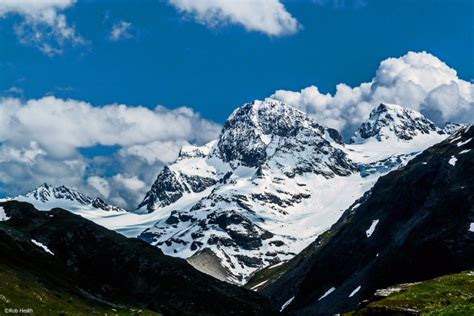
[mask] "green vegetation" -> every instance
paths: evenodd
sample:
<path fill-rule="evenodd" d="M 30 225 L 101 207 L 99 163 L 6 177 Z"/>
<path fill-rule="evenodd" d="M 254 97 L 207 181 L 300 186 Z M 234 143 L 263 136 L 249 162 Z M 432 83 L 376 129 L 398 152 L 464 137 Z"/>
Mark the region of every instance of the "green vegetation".
<path fill-rule="evenodd" d="M 268 283 L 270 283 L 277 279 L 286 271 L 287 267 L 287 263 L 286 262 L 277 266 L 270 266 L 261 270 L 254 274 L 251 278 L 244 286 L 245 288 L 250 289 L 263 282 Z"/>
<path fill-rule="evenodd" d="M 364 315 L 383 312 L 393 314 L 399 312 L 401 315 L 403 311 L 410 310 L 421 315 L 474 315 L 474 272 L 464 272 L 457 274 L 449 275 L 423 282 L 410 285 L 401 285 L 402 290 L 387 297 L 369 304 L 354 313 L 354 315 Z"/>
<path fill-rule="evenodd" d="M 148 315 L 160 315 L 151 311 L 119 306 L 114 306 L 89 297 L 78 289 L 70 289 L 45 285 L 33 275 L 26 272 L 20 272 L 0 264 L 0 314 L 15 313 L 13 314 L 32 315 Z"/>

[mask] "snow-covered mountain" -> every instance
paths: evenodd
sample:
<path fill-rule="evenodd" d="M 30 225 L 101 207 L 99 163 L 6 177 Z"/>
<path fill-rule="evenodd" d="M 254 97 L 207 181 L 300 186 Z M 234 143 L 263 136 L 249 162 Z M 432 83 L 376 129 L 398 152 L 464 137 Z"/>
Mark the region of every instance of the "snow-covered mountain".
<path fill-rule="evenodd" d="M 385 103 L 382 103 L 372 111 L 368 120 L 362 123 L 360 127 L 351 139 L 353 143 L 361 143 L 373 137 L 379 141 L 387 139 L 395 139 L 409 141 L 421 135 L 428 135 L 434 132 L 441 134 L 445 133 L 432 122 L 418 112 L 410 109 L 404 108 L 398 105 Z"/>
<path fill-rule="evenodd" d="M 262 268 L 291 258 L 338 220 L 344 210 L 371 188 L 379 176 L 403 165 L 417 153 L 444 139 L 447 135 L 419 113 L 396 105 L 382 104 L 372 112 L 368 121 L 363 124 L 356 134 L 351 145 L 344 145 L 336 131 L 320 126 L 301 111 L 271 99 L 247 104 L 235 110 L 226 122 L 218 139 L 202 147 L 185 146 L 176 162 L 164 168 L 139 207 L 138 211 L 160 219 L 151 227 L 145 230 L 139 237 L 161 248 L 165 254 L 187 258 L 196 268 L 228 281 L 242 284 L 253 273 Z"/>
<path fill-rule="evenodd" d="M 234 111 L 226 122 L 218 139 L 200 147 L 186 146 L 182 148 L 176 161 L 162 169 L 153 185 L 134 213 L 123 211 L 64 187 L 53 188 L 46 185 L 16 199 L 32 203 L 39 209 L 62 207 L 130 237 L 138 237 L 160 248 L 165 254 L 185 258 L 198 269 L 226 281 L 242 284 L 255 272 L 263 268 L 292 258 L 336 222 L 342 214 L 371 188 L 380 176 L 403 166 L 418 153 L 446 138 L 447 134 L 419 113 L 396 105 L 382 104 L 375 109 L 354 136 L 352 144 L 344 144 L 338 131 L 320 126 L 304 113 L 279 101 L 267 99 L 246 104 Z"/>
<path fill-rule="evenodd" d="M 349 155 L 352 160 L 360 163 L 361 171 L 364 172 L 368 170 L 372 167 L 380 168 L 384 166 L 395 164 L 402 165 L 414 155 L 446 138 L 450 134 L 449 132 L 457 130 L 456 127 L 448 128 L 448 132 L 439 128 L 435 124 L 418 112 L 395 104 L 382 103 L 371 112 L 368 120 L 362 123 L 360 127 L 351 139 L 351 143 L 346 146 Z M 393 169 L 392 165 L 389 169 Z"/>
<path fill-rule="evenodd" d="M 108 204 L 99 197 L 92 198 L 75 190 L 62 185 L 57 187 L 44 183 L 35 189 L 23 195 L 18 196 L 13 199 L 30 203 L 40 210 L 48 210 L 57 207 L 63 208 L 72 211 L 91 211 L 122 212 L 126 212 L 126 211 L 118 207 Z"/>

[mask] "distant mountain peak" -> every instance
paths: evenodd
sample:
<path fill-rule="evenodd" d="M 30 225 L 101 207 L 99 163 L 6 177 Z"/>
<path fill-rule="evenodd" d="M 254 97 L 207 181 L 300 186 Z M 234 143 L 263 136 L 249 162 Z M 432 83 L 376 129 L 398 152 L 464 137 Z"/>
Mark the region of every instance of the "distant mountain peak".
<path fill-rule="evenodd" d="M 443 130 L 446 134 L 452 134 L 468 126 L 467 124 L 450 122 L 446 122 L 444 127 Z"/>
<path fill-rule="evenodd" d="M 403 107 L 399 105 L 386 103 L 382 103 L 371 112 L 368 120 L 361 124 L 360 128 L 356 132 L 351 141 L 355 143 L 359 143 L 371 138 L 381 141 L 393 138 L 408 141 L 419 135 L 424 134 L 426 135 L 432 133 L 445 134 L 442 130 L 438 128 L 435 124 L 420 113 L 414 110 Z"/>
<path fill-rule="evenodd" d="M 56 187 L 47 183 L 43 183 L 36 188 L 22 196 L 14 198 L 20 200 L 25 200 L 34 204 L 41 203 L 47 203 L 55 201 L 63 201 L 71 204 L 76 204 L 78 207 L 83 206 L 89 206 L 93 208 L 100 209 L 107 211 L 124 211 L 123 209 L 106 203 L 105 201 L 98 197 L 92 198 L 76 190 L 70 188 L 64 185 L 61 185 Z"/>

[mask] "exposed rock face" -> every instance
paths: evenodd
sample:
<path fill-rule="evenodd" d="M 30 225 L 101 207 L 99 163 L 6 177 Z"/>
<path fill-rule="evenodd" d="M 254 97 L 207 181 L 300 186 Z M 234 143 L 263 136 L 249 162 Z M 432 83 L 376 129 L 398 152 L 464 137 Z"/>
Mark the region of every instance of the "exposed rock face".
<path fill-rule="evenodd" d="M 474 126 L 460 130 L 444 141 L 426 150 L 417 156 L 404 167 L 380 178 L 372 189 L 344 213 L 340 220 L 328 231 L 320 236 L 300 254 L 286 264 L 280 274 L 260 287 L 259 291 L 274 300 L 275 307 L 279 308 L 291 299 L 285 309 L 288 313 L 298 315 L 327 315 L 347 312 L 355 309 L 359 302 L 372 296 L 377 289 L 385 288 L 395 284 L 420 281 L 451 273 L 474 269 Z"/>
<path fill-rule="evenodd" d="M 217 149 L 213 153 L 234 168 L 238 166 L 257 167 L 273 162 L 277 163 L 286 158 L 290 153 L 299 159 L 290 173 L 321 172 L 330 177 L 336 175 L 347 175 L 354 170 L 351 162 L 347 160 L 343 151 L 331 145 L 331 142 L 340 142 L 340 135 L 334 130 L 327 130 L 310 119 L 307 115 L 300 111 L 275 100 L 268 99 L 264 101 L 254 101 L 235 110 L 226 122 L 217 143 Z M 324 158 L 330 158 L 327 162 Z"/>
<path fill-rule="evenodd" d="M 456 123 L 450 122 L 446 122 L 445 126 L 444 126 L 443 130 L 445 133 L 450 135 L 458 131 L 459 130 L 468 126 L 467 124 Z"/>

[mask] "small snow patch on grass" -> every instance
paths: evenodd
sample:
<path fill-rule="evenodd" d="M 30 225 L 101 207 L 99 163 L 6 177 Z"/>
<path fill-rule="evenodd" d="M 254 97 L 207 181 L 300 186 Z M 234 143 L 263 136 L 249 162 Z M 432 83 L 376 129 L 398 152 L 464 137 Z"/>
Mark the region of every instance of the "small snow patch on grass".
<path fill-rule="evenodd" d="M 474 232 L 474 222 L 471 222 L 470 225 L 469 231 L 472 232 Z"/>
<path fill-rule="evenodd" d="M 319 301 L 323 299 L 330 294 L 337 288 L 334 287 L 332 287 L 326 291 L 318 300 Z"/>
<path fill-rule="evenodd" d="M 450 165 L 455 166 L 457 161 L 457 158 L 453 156 L 452 155 L 449 161 L 448 161 Z"/>
<path fill-rule="evenodd" d="M 371 225 L 367 231 L 366 230 L 366 234 L 367 238 L 371 237 L 371 236 L 373 233 L 376 227 L 379 222 L 379 220 L 377 219 L 375 220 L 373 220 Z"/>
<path fill-rule="evenodd" d="M 267 282 L 269 281 L 267 280 L 264 281 L 260 283 L 259 283 L 251 288 L 251 290 L 255 290 L 254 291 L 258 288 L 263 285 Z"/>
<path fill-rule="evenodd" d="M 269 267 L 268 268 L 268 269 L 272 269 L 277 267 L 280 266 L 286 262 L 284 261 L 282 261 L 278 263 Z"/>
<path fill-rule="evenodd" d="M 361 288 L 360 284 L 359 286 L 352 291 L 349 296 L 349 298 L 355 295 Z"/>
<path fill-rule="evenodd" d="M 471 151 L 471 149 L 466 149 L 468 150 L 463 150 L 458 154 L 463 154 L 467 153 Z"/>
<path fill-rule="evenodd" d="M 40 242 L 37 241 L 33 239 L 31 239 L 31 242 L 37 246 L 41 248 L 46 252 L 52 255 L 54 255 L 54 253 L 46 246 Z"/>
<path fill-rule="evenodd" d="M 294 296 L 292 297 L 287 301 L 283 304 L 280 310 L 281 313 L 292 301 L 293 301 L 295 297 Z"/>

